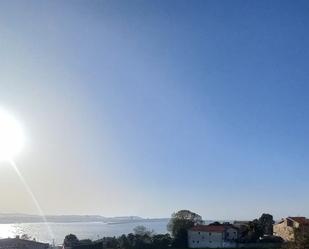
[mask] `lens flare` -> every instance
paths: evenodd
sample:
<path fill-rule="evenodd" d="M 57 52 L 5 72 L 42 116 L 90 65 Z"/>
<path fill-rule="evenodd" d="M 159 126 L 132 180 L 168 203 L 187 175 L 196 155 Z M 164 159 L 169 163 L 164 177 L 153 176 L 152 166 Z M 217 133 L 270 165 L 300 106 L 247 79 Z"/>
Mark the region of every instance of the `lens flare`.
<path fill-rule="evenodd" d="M 31 189 L 22 175 L 18 168 L 16 164 L 13 160 L 9 160 L 10 163 L 13 168 L 24 186 L 26 191 L 27 191 L 35 205 L 42 219 L 45 224 L 51 240 L 52 239 L 54 238 L 54 236 L 53 232 L 48 224 L 48 222 L 40 205 L 36 198 Z"/>
<path fill-rule="evenodd" d="M 24 136 L 22 128 L 19 122 L 8 112 L 2 108 L 0 108 L 0 162 L 5 161 L 9 162 L 15 171 L 26 190 L 32 199 L 33 202 L 44 222 L 46 226 L 48 232 L 51 239 L 54 238 L 53 232 L 49 226 L 45 216 L 36 198 L 31 189 L 22 175 L 13 159 L 21 150 L 24 144 Z"/>
<path fill-rule="evenodd" d="M 24 142 L 24 136 L 22 128 L 20 124 L 11 114 L 4 110 L 5 109 L 0 108 L 0 161 L 6 160 L 10 160 L 15 157 L 14 156 L 20 152 L 23 146 Z"/>

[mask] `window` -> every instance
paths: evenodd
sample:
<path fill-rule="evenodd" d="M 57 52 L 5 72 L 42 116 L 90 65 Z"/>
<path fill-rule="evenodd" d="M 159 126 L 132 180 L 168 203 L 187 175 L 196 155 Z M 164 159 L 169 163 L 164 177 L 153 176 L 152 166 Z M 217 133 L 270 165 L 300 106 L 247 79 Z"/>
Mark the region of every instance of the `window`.
<path fill-rule="evenodd" d="M 293 225 L 293 221 L 292 221 L 289 219 L 287 219 L 287 226 L 292 227 Z"/>
<path fill-rule="evenodd" d="M 196 242 L 199 243 L 199 241 Z"/>
<path fill-rule="evenodd" d="M 209 232 L 209 236 L 213 235 L 211 234 L 213 233 Z"/>
<path fill-rule="evenodd" d="M 197 233 L 200 235 L 200 232 Z"/>
<path fill-rule="evenodd" d="M 192 242 L 195 243 L 194 239 Z"/>

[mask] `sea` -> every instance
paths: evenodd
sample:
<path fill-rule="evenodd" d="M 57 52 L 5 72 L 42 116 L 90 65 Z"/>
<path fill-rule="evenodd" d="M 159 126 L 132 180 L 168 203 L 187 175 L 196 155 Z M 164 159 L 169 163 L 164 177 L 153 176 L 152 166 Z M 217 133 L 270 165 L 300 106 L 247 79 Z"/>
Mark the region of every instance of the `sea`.
<path fill-rule="evenodd" d="M 156 233 L 167 233 L 167 227 L 168 219 L 161 219 L 157 220 L 150 220 L 134 221 L 118 223 L 90 222 L 81 222 L 59 223 L 47 222 L 49 223 L 24 223 L 4 224 L 0 224 L 0 238 L 12 238 L 26 234 L 37 241 L 58 245 L 62 244 L 65 236 L 69 234 L 75 234 L 80 239 L 89 239 L 94 240 L 102 238 L 102 237 L 117 236 L 124 234 L 132 233 L 135 227 L 141 225 L 145 226 L 148 230 L 152 230 Z"/>

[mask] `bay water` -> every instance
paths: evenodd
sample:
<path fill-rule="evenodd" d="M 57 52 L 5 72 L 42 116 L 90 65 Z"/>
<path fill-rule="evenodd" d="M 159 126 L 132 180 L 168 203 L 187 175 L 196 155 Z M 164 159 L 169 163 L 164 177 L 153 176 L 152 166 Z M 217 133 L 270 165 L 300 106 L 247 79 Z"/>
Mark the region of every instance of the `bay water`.
<path fill-rule="evenodd" d="M 118 223 L 90 222 L 81 222 L 59 223 L 54 223 L 50 222 L 46 223 L 24 223 L 4 224 L 0 224 L 0 238 L 13 238 L 19 235 L 26 234 L 34 238 L 38 241 L 42 242 L 53 243 L 53 242 L 57 245 L 62 244 L 63 240 L 65 236 L 71 233 L 76 235 L 80 239 L 89 239 L 94 240 L 102 238 L 102 237 L 117 236 L 124 234 L 132 233 L 134 228 L 139 225 L 145 226 L 148 230 L 152 230 L 156 233 L 167 233 L 167 228 L 168 219 L 161 219 L 159 220 L 154 220 L 148 221 L 146 220 L 130 222 Z M 47 227 L 48 225 L 53 234 L 52 238 L 48 231 Z"/>

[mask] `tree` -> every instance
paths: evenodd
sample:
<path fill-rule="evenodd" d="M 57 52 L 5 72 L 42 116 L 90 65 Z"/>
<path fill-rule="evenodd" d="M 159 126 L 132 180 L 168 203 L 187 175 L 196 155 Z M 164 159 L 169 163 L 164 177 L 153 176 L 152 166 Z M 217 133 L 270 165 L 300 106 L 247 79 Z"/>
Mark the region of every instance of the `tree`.
<path fill-rule="evenodd" d="M 203 221 L 201 216 L 195 213 L 188 210 L 181 210 L 177 212 L 172 214 L 171 218 L 167 226 L 168 231 L 170 231 L 174 239 L 174 241 L 173 246 L 178 247 L 186 247 L 187 245 L 187 230 L 198 224 L 203 224 Z"/>
<path fill-rule="evenodd" d="M 220 222 L 216 221 L 214 222 L 209 224 L 209 225 L 214 226 L 220 226 L 222 224 Z"/>
<path fill-rule="evenodd" d="M 20 237 L 20 239 L 27 240 L 31 240 L 32 237 L 30 235 L 26 234 L 22 234 Z"/>
<path fill-rule="evenodd" d="M 107 238 L 107 239 L 105 243 L 105 246 L 108 248 L 118 248 L 118 243 L 119 241 L 114 237 L 111 237 Z"/>
<path fill-rule="evenodd" d="M 142 225 L 137 225 L 139 226 L 136 226 L 133 230 L 136 236 L 137 235 L 142 235 L 140 236 L 146 235 L 151 236 L 153 233 L 153 231 L 146 230 L 148 229 L 146 227 Z"/>
<path fill-rule="evenodd" d="M 128 240 L 126 235 L 125 234 L 121 235 L 118 239 L 120 248 L 127 249 L 132 248 L 130 242 Z"/>
<path fill-rule="evenodd" d="M 263 235 L 272 235 L 273 233 L 273 226 L 274 222 L 273 217 L 271 214 L 267 214 L 263 213 L 259 219 L 259 222 L 263 232 Z"/>
<path fill-rule="evenodd" d="M 70 235 L 66 235 L 64 240 L 63 245 L 65 247 L 71 247 L 78 244 L 79 242 L 79 240 L 76 235 L 72 234 L 68 234 Z"/>
<path fill-rule="evenodd" d="M 143 235 L 135 235 L 135 247 L 133 248 L 138 249 L 150 249 L 152 245 L 152 237 L 148 236 L 150 235 L 145 234 Z"/>
<path fill-rule="evenodd" d="M 241 239 L 240 237 L 241 242 L 255 242 L 259 240 L 259 238 L 263 236 L 263 230 L 260 223 L 258 219 L 254 219 L 254 220 L 249 222 L 248 225 L 247 229 L 244 231 L 243 232 Z"/>
<path fill-rule="evenodd" d="M 127 236 L 127 240 L 129 245 L 130 245 L 131 248 L 135 247 L 135 235 L 133 233 L 129 233 Z"/>
<path fill-rule="evenodd" d="M 259 219 L 253 219 L 255 220 L 249 222 L 247 228 L 243 227 L 241 232 L 240 241 L 243 242 L 255 242 L 259 240 L 265 235 L 271 236 L 273 233 L 273 225 L 274 223 L 273 216 L 269 214 L 263 213 Z"/>
<path fill-rule="evenodd" d="M 172 242 L 172 239 L 169 234 L 158 234 L 153 236 L 152 245 L 153 243 L 153 248 L 158 249 L 166 249 L 170 247 Z"/>

